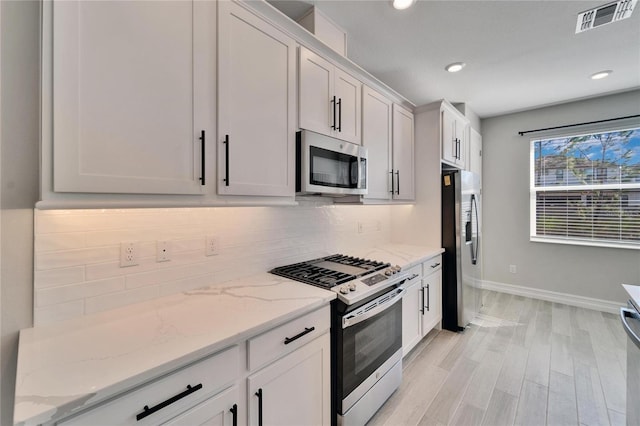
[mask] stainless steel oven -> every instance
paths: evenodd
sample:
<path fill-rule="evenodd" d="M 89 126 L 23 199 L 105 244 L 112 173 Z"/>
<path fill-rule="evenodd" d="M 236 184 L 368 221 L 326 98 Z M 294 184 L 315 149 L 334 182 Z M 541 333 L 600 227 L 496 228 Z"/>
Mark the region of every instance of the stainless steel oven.
<path fill-rule="evenodd" d="M 400 302 L 405 290 L 400 288 L 394 288 L 372 299 L 352 306 L 337 301 L 333 310 L 334 316 L 332 325 L 335 353 L 335 385 L 334 394 L 338 425 L 364 425 L 397 388 L 400 384 L 402 379 L 402 306 Z"/>
<path fill-rule="evenodd" d="M 409 277 L 400 266 L 372 260 L 336 254 L 322 258 L 274 268 L 271 273 L 327 289 L 336 293 L 337 297 L 332 303 L 331 347 L 332 395 L 332 409 L 335 415 L 332 419 L 332 425 L 364 425 L 400 385 L 402 378 L 402 305 L 401 300 L 405 290 L 400 287 Z"/>

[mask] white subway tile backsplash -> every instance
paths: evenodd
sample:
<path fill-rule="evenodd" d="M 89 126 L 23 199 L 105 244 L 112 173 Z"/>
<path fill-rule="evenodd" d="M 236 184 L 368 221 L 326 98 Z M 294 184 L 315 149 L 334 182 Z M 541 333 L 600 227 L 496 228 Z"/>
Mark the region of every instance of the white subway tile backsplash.
<path fill-rule="evenodd" d="M 390 224 L 391 208 L 387 206 L 333 206 L 325 202 L 303 201 L 298 207 L 258 207 L 202 208 L 35 211 L 35 324 L 39 325 L 111 309 L 171 294 L 216 284 L 270 270 L 275 267 L 337 252 L 343 252 L 390 241 Z M 120 244 L 124 241 L 137 241 L 139 245 L 139 265 L 123 268 L 119 266 Z M 157 240 L 171 240 L 173 253 L 171 261 L 158 263 L 154 257 Z M 205 256 L 205 239 L 209 235 L 218 239 L 218 255 Z M 358 222 L 363 223 L 363 233 L 358 233 Z"/>
<path fill-rule="evenodd" d="M 125 279 L 120 277 L 104 280 L 94 281 L 68 285 L 57 287 L 52 287 L 36 290 L 36 308 L 39 307 L 63 303 L 68 301 L 85 299 L 89 297 L 125 290 Z"/>

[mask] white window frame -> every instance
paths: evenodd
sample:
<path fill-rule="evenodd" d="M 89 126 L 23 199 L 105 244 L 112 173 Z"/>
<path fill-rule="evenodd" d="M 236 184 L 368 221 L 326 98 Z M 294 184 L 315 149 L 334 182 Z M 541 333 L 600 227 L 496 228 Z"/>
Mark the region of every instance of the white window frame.
<path fill-rule="evenodd" d="M 529 139 L 530 161 L 530 175 L 529 179 L 530 185 L 530 241 L 533 242 L 587 246 L 630 249 L 640 250 L 640 242 L 629 242 L 609 240 L 597 240 L 577 237 L 543 236 L 537 235 L 537 214 L 536 210 L 537 194 L 540 192 L 556 192 L 560 193 L 568 191 L 581 191 L 590 190 L 595 188 L 603 190 L 640 189 L 640 183 L 611 184 L 589 185 L 571 185 L 543 187 L 535 187 L 535 142 L 544 140 L 583 136 L 595 134 L 640 129 L 640 123 L 635 124 L 619 127 L 614 127 L 610 126 L 598 128 L 590 128 L 587 130 L 576 132 L 566 132 L 540 135 Z"/>

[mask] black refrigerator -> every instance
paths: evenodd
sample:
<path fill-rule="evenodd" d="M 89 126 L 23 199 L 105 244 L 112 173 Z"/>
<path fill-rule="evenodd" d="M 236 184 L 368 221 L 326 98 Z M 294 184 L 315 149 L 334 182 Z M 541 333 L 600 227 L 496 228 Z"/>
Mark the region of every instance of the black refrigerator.
<path fill-rule="evenodd" d="M 481 273 L 480 249 L 481 229 L 480 177 L 476 174 L 461 170 L 443 170 L 442 175 L 442 246 L 445 250 L 443 257 L 443 271 L 442 294 L 443 311 L 442 328 L 453 331 L 461 331 L 475 318 L 479 311 L 481 303 L 480 287 Z"/>

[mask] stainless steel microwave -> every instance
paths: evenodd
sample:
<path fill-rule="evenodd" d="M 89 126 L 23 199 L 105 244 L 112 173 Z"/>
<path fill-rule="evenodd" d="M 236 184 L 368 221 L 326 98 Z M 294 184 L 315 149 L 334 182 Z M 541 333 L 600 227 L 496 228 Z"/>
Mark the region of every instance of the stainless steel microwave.
<path fill-rule="evenodd" d="M 306 130 L 297 132 L 296 139 L 296 192 L 300 194 L 317 194 L 333 196 L 358 195 L 367 194 L 367 179 L 368 175 L 367 160 L 367 151 L 365 147 Z"/>

